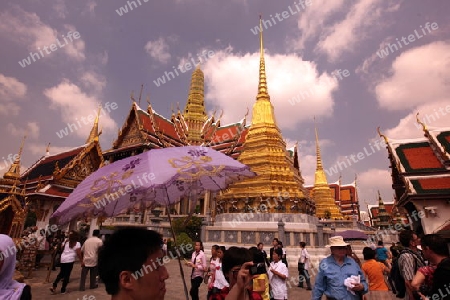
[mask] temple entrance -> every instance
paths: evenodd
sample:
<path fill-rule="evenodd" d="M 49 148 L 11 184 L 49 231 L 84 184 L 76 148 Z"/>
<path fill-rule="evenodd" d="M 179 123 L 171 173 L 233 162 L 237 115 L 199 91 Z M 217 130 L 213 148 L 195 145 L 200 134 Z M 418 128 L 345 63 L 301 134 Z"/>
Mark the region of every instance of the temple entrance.
<path fill-rule="evenodd" d="M 12 208 L 10 204 L 7 208 L 0 213 L 0 234 L 4 234 L 9 235 L 12 223 L 14 217 L 14 213 Z"/>

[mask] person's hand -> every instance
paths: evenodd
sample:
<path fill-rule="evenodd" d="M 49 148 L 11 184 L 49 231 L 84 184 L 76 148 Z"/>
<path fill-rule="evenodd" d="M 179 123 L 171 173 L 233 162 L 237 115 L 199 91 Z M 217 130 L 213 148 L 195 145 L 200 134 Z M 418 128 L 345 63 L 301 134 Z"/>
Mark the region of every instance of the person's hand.
<path fill-rule="evenodd" d="M 350 290 L 355 291 L 363 291 L 364 289 L 364 288 L 363 284 L 359 283 L 356 283 L 352 289 Z"/>
<path fill-rule="evenodd" d="M 270 269 L 270 270 L 273 274 L 275 271 L 274 269 Z"/>
<path fill-rule="evenodd" d="M 245 288 L 249 285 L 253 285 L 253 279 L 258 277 L 258 275 L 251 275 L 250 272 L 249 268 L 254 265 L 252 261 L 243 264 L 240 269 L 237 275 L 237 279 L 236 284 L 240 289 L 244 289 Z"/>

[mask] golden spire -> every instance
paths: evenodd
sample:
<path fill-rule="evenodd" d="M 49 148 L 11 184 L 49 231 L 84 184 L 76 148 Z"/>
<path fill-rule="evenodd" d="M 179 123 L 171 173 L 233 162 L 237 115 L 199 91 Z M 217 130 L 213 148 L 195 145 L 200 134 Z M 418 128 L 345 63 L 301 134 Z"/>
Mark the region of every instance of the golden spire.
<path fill-rule="evenodd" d="M 259 23 L 260 29 L 260 60 L 259 79 L 258 90 L 257 101 L 261 98 L 266 98 L 270 100 L 270 98 L 268 94 L 268 90 L 266 77 L 265 66 L 264 52 L 263 39 L 262 18 L 260 14 L 260 25 Z"/>
<path fill-rule="evenodd" d="M 22 140 L 21 145 L 19 151 L 17 155 L 15 155 L 15 159 L 13 163 L 11 165 L 8 171 L 4 174 L 3 178 L 5 179 L 9 179 L 16 180 L 20 178 L 20 164 L 21 156 L 23 149 L 24 144 L 26 137 L 26 135 L 25 135 Z"/>
<path fill-rule="evenodd" d="M 318 136 L 317 126 L 315 123 L 315 130 L 316 148 L 316 171 L 320 171 L 321 170 L 323 171 L 322 159 L 321 158 L 320 148 Z"/>
<path fill-rule="evenodd" d="M 101 130 L 99 133 L 98 126 L 99 118 L 101 110 L 101 105 L 100 106 L 99 104 L 98 111 L 96 118 L 94 122 L 93 128 L 92 128 L 88 138 L 87 137 L 86 144 L 96 141 L 98 142 L 99 140 L 99 135 L 101 135 Z"/>
<path fill-rule="evenodd" d="M 323 167 L 320 151 L 318 132 L 316 122 L 315 124 L 316 153 L 316 160 L 317 164 L 315 174 L 315 181 L 314 186 L 312 190 L 313 197 L 316 204 L 316 216 L 321 217 L 335 219 L 341 219 L 342 215 L 338 206 L 336 205 L 335 200 L 332 196 L 331 190 L 328 184 L 326 176 Z"/>
<path fill-rule="evenodd" d="M 249 128 L 240 154 L 238 160 L 249 167 L 257 176 L 239 181 L 229 186 L 226 191 L 222 192 L 218 197 L 219 201 L 223 200 L 232 203 L 237 203 L 238 207 L 245 207 L 245 201 L 252 200 L 260 201 L 264 198 L 277 199 L 284 198 L 285 204 L 276 208 L 272 207 L 270 212 L 289 212 L 290 208 L 289 201 L 306 201 L 303 184 L 303 180 L 299 171 L 295 170 L 293 162 L 286 149 L 286 144 L 276 123 L 274 115 L 274 108 L 270 101 L 267 91 L 267 87 L 264 61 L 262 35 L 260 35 L 260 50 L 261 56 L 259 74 L 258 92 L 253 106 L 251 124 Z M 240 132 L 245 128 L 241 126 L 236 135 L 236 138 L 240 138 Z M 291 212 L 299 213 L 297 210 Z"/>
<path fill-rule="evenodd" d="M 197 67 L 192 74 L 190 88 L 188 97 L 184 112 L 184 118 L 187 124 L 188 128 L 188 143 L 193 145 L 197 145 L 202 143 L 201 131 L 204 123 L 207 119 L 207 117 L 204 102 L 204 75 L 198 64 Z"/>
<path fill-rule="evenodd" d="M 260 64 L 259 75 L 258 92 L 256 98 L 257 102 L 253 105 L 252 120 L 252 125 L 258 124 L 263 127 L 269 124 L 277 127 L 274 113 L 274 109 L 270 101 L 270 97 L 268 93 L 267 83 L 266 76 L 265 67 L 264 52 L 262 30 L 262 20 L 260 15 Z M 278 133 L 279 131 L 278 127 L 277 129 Z"/>
<path fill-rule="evenodd" d="M 46 148 L 46 156 L 49 156 L 50 154 L 50 144 L 52 143 L 48 143 L 47 147 Z"/>

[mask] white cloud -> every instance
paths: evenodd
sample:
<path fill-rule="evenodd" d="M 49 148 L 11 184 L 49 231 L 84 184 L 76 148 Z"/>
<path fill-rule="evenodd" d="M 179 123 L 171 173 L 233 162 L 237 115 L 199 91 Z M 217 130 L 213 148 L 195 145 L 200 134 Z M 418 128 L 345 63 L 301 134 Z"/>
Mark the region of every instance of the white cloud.
<path fill-rule="evenodd" d="M 6 10 L 0 13 L 0 18 L 3 22 L 0 22 L 0 32 L 8 36 L 15 41 L 27 46 L 28 50 L 32 51 L 36 51 L 38 47 L 43 48 L 44 46 L 48 46 L 56 42 L 57 36 L 57 31 L 49 26 L 43 23 L 38 15 L 34 13 L 27 12 L 18 6 L 13 6 L 10 10 Z"/>
<path fill-rule="evenodd" d="M 311 39 L 315 37 L 324 27 L 327 20 L 337 12 L 341 10 L 344 4 L 344 0 L 326 1 L 328 0 L 315 0 L 305 11 L 300 14 L 298 23 L 298 27 L 301 31 L 301 35 L 297 43 L 298 48 L 304 48 L 306 41 Z"/>
<path fill-rule="evenodd" d="M 64 35 L 67 36 L 66 38 L 68 42 L 63 48 L 67 55 L 74 59 L 75 60 L 79 61 L 83 61 L 85 58 L 85 43 L 81 35 L 79 39 L 73 39 L 70 43 L 70 41 L 68 36 L 70 31 L 72 34 L 78 31 L 76 29 L 74 26 L 70 25 L 66 25 L 63 27 L 65 27 L 67 31 Z"/>
<path fill-rule="evenodd" d="M 52 101 L 50 108 L 61 111 L 61 119 L 64 123 L 75 124 L 73 132 L 78 136 L 83 138 L 87 137 L 92 127 L 92 122 L 87 121 L 89 118 L 94 119 L 100 102 L 97 98 L 84 93 L 79 87 L 65 78 L 59 85 L 51 88 L 44 90 L 44 95 Z M 100 125 L 105 129 L 114 132 L 117 127 L 117 125 L 110 115 L 104 114 L 100 119 Z M 57 129 L 62 131 L 63 128 Z"/>
<path fill-rule="evenodd" d="M 311 120 L 311 116 L 332 116 L 334 101 L 331 93 L 338 88 L 338 82 L 326 73 L 319 74 L 314 63 L 303 60 L 294 54 L 289 55 L 265 55 L 268 88 L 271 100 L 275 108 L 276 121 L 281 128 L 289 128 L 305 120 Z M 247 54 L 243 55 L 230 53 L 230 49 L 215 52 L 214 56 L 208 60 L 204 66 L 205 80 L 207 87 L 206 101 L 215 107 L 223 109 L 225 113 L 222 119 L 224 124 L 238 121 L 245 115 L 247 108 L 251 109 L 256 99 L 259 71 L 259 53 Z M 251 114 L 246 120 L 251 120 Z"/>
<path fill-rule="evenodd" d="M 154 41 L 148 41 L 144 48 L 149 55 L 154 59 L 159 62 L 164 64 L 169 62 L 171 57 L 171 55 L 169 52 L 169 46 L 165 39 L 161 37 L 160 38 Z"/>
<path fill-rule="evenodd" d="M 373 168 L 365 171 L 357 175 L 357 183 L 359 202 L 362 210 L 366 210 L 365 203 L 366 202 L 369 204 L 373 204 L 377 203 L 378 195 L 378 189 L 382 197 L 383 201 L 388 202 L 393 201 L 393 196 L 394 192 L 392 189 L 392 178 L 389 169 L 389 163 L 386 158 L 386 169 L 379 169 Z"/>
<path fill-rule="evenodd" d="M 412 49 L 401 54 L 393 63 L 389 77 L 383 79 L 376 85 L 375 89 L 378 102 L 381 107 L 387 110 L 408 110 L 415 109 L 424 103 L 450 102 L 450 73 L 448 70 L 450 63 L 450 43 L 442 42 L 435 42 L 430 44 Z"/>
<path fill-rule="evenodd" d="M 16 43 L 23 45 L 30 51 L 37 52 L 38 48 L 43 49 L 53 44 L 57 44 L 58 39 L 63 46 L 61 51 L 56 51 L 59 53 L 64 53 L 74 59 L 79 61 L 85 59 L 84 51 L 85 49 L 85 43 L 81 38 L 71 41 L 66 44 L 62 36 L 67 34 L 70 29 L 72 32 L 76 31 L 74 26 L 70 25 L 66 25 L 63 27 L 67 29 L 58 34 L 57 30 L 44 23 L 37 14 L 28 12 L 16 5 L 9 10 L 6 10 L 0 13 L 0 34 L 2 34 L 9 38 Z M 24 50 L 24 56 L 28 55 Z"/>
<path fill-rule="evenodd" d="M 103 76 L 93 71 L 86 71 L 81 77 L 81 81 L 84 86 L 89 89 L 95 92 L 96 93 L 101 92 L 106 85 L 106 78 Z"/>
<path fill-rule="evenodd" d="M 25 128 L 18 127 L 12 123 L 8 123 L 7 128 L 8 132 L 13 136 L 19 137 L 23 137 L 25 135 L 28 137 L 34 138 L 38 138 L 39 136 L 40 129 L 39 125 L 35 122 L 27 122 Z"/>
<path fill-rule="evenodd" d="M 424 123 L 428 128 L 439 127 L 450 127 L 450 100 L 446 101 L 427 103 L 419 106 L 412 112 L 403 117 L 395 127 L 385 130 L 381 130 L 383 134 L 392 139 L 401 139 L 418 138 L 423 137 L 424 133 L 421 125 L 416 122 L 416 113 L 419 112 L 419 120 Z"/>
<path fill-rule="evenodd" d="M 23 83 L 12 77 L 8 77 L 0 73 L 0 114 L 7 115 L 18 115 L 20 108 L 13 100 L 20 99 L 25 96 L 27 90 L 27 86 Z"/>
<path fill-rule="evenodd" d="M 387 4 L 383 1 L 379 0 L 360 0 L 355 2 L 345 1 L 334 1 L 316 0 L 306 11 L 299 16 L 298 26 L 301 31 L 301 36 L 298 41 L 294 42 L 294 47 L 299 48 L 304 48 L 306 40 L 318 39 L 316 51 L 326 54 L 329 60 L 336 61 L 345 53 L 354 51 L 355 47 L 366 39 L 370 34 L 381 26 L 379 21 L 386 13 L 395 11 L 400 7 L 398 3 L 394 4 Z M 348 11 L 343 19 L 339 19 L 344 11 Z"/>

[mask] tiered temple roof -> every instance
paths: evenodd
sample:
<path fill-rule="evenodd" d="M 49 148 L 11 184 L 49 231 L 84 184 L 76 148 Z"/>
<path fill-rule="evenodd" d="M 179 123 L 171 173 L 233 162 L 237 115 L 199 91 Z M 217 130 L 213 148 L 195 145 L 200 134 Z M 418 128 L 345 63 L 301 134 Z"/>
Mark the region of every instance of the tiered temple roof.
<path fill-rule="evenodd" d="M 43 156 L 22 174 L 20 174 L 20 157 L 23 145 L 16 160 L 5 174 L 3 179 L 0 184 L 3 188 L 5 184 L 13 184 L 14 189 L 0 188 L 0 194 L 6 197 L 0 200 L 0 214 L 4 213 L 0 218 L 4 220 L 8 218 L 20 219 L 21 224 L 17 225 L 15 221 L 8 221 L 9 225 L 2 226 L 4 232 L 14 237 L 18 237 L 21 232 L 26 213 L 31 210 L 36 213 L 37 221 L 48 223 L 50 214 L 57 208 L 82 180 L 102 166 L 104 162 L 101 149 L 99 144 L 98 137 L 101 133 L 98 129 L 99 113 L 96 118 L 92 129 L 84 145 L 52 155 L 50 155 L 48 145 L 46 155 Z M 13 207 L 13 212 L 4 212 L 9 207 Z M 22 210 L 18 209 L 20 202 Z M 18 201 L 11 201 L 15 197 Z M 25 198 L 27 205 L 25 207 Z"/>
<path fill-rule="evenodd" d="M 424 133 L 424 138 L 401 140 L 394 140 L 387 137 L 379 131 L 380 136 L 384 138 L 388 150 L 392 173 L 393 188 L 395 192 L 397 206 L 406 208 L 410 214 L 415 210 L 425 209 L 431 203 L 442 203 L 441 209 L 446 209 L 448 201 L 450 198 L 450 128 L 429 128 L 417 118 L 417 122 L 422 125 L 422 129 Z M 440 231 L 447 225 L 443 224 L 434 229 Z"/>

